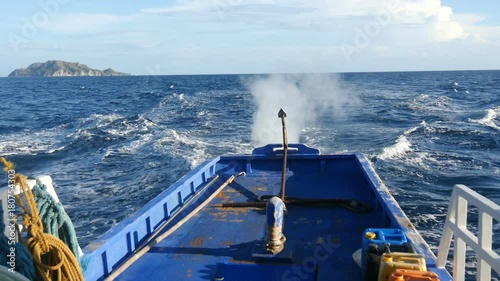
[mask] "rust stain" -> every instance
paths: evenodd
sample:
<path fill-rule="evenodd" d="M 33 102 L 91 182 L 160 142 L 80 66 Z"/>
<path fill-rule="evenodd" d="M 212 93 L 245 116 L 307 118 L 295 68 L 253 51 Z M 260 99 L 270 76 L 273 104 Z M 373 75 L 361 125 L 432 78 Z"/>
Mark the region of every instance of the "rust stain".
<path fill-rule="evenodd" d="M 265 191 L 268 189 L 264 186 L 257 186 L 250 188 L 254 191 Z"/>
<path fill-rule="evenodd" d="M 194 239 L 189 242 L 192 247 L 201 247 L 203 243 L 204 237 L 199 237 Z"/>
<path fill-rule="evenodd" d="M 230 210 L 229 209 L 230 214 L 235 215 L 247 214 L 248 210 L 248 208 L 229 208 Z"/>
<path fill-rule="evenodd" d="M 225 212 L 212 212 L 209 214 L 213 217 L 212 221 L 218 221 L 225 222 L 228 220 L 226 219 L 227 213 Z"/>
<path fill-rule="evenodd" d="M 216 196 L 216 198 L 222 198 L 226 197 L 226 196 L 224 192 L 225 191 L 220 191 Z"/>
<path fill-rule="evenodd" d="M 340 237 L 337 235 L 333 235 L 331 238 L 331 242 L 335 244 L 340 244 L 341 242 Z"/>
<path fill-rule="evenodd" d="M 230 246 L 233 244 L 232 241 L 225 241 L 221 242 L 221 245 Z"/>
<path fill-rule="evenodd" d="M 188 269 L 187 272 L 186 276 L 188 277 L 186 278 L 191 278 L 192 276 L 192 269 Z"/>
<path fill-rule="evenodd" d="M 215 207 L 215 209 L 216 209 L 222 213 L 239 216 L 240 215 L 247 214 L 249 209 L 257 209 L 259 208 L 247 207 L 243 207 L 239 208 L 233 207 Z M 215 214 L 215 213 L 216 212 L 212 213 Z"/>

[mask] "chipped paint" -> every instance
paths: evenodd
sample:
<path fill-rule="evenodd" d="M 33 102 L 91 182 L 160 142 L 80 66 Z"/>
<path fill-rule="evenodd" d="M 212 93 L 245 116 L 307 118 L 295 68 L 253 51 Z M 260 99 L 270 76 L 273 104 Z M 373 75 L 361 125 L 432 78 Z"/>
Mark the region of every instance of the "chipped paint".
<path fill-rule="evenodd" d="M 254 186 L 256 187 L 249 188 L 253 191 L 266 191 L 267 189 L 267 187 L 263 186 Z"/>
<path fill-rule="evenodd" d="M 203 242 L 205 238 L 203 237 L 200 237 L 196 238 L 190 241 L 189 244 L 194 247 L 201 247 L 203 244 Z"/>
<path fill-rule="evenodd" d="M 220 191 L 216 196 L 215 198 L 223 198 L 227 196 L 225 194 L 224 191 Z"/>

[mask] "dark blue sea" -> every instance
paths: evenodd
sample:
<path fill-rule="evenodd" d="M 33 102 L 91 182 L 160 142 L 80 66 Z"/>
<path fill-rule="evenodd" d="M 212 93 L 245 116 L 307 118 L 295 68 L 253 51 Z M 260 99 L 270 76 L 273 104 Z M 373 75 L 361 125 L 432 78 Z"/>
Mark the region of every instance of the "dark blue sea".
<path fill-rule="evenodd" d="M 132 213 L 203 161 L 222 154 L 250 153 L 254 147 L 267 142 L 280 142 L 281 138 L 277 113 L 281 106 L 287 113 L 291 142 L 302 142 L 320 149 L 324 154 L 358 152 L 366 154 L 381 177 L 403 209 L 434 250 L 437 248 L 453 184 L 461 183 L 467 185 L 495 202 L 500 204 L 500 71 L 458 71 L 454 72 L 407 72 L 290 75 L 231 75 L 32 78 L 0 78 L 0 154 L 17 163 L 17 172 L 32 176 L 52 175 L 60 198 L 74 223 L 80 243 L 84 246 Z M 500 223 L 495 221 L 494 238 L 497 252 L 500 246 Z M 478 217 L 471 211 L 472 222 Z"/>

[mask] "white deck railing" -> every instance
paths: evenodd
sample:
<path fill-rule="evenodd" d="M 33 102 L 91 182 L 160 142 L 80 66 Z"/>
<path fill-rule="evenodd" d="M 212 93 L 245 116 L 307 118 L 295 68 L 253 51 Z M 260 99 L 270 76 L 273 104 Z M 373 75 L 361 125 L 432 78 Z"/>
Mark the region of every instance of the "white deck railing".
<path fill-rule="evenodd" d="M 465 277 L 465 269 L 466 247 L 469 246 L 477 255 L 477 281 L 490 281 L 492 268 L 500 275 L 500 256 L 492 248 L 493 226 L 493 219 L 500 223 L 500 206 L 464 185 L 455 185 L 451 198 L 437 257 L 437 267 L 444 268 L 449 252 L 452 235 L 454 239 L 453 278 L 456 281 L 464 281 Z M 476 207 L 478 212 L 478 236 L 476 237 L 472 232 L 467 229 L 467 214 L 469 205 Z"/>

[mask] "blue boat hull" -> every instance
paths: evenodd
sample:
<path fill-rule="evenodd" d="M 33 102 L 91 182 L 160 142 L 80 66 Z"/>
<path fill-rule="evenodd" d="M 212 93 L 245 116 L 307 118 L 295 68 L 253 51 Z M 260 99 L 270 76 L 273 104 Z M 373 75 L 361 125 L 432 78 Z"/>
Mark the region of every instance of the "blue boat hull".
<path fill-rule="evenodd" d="M 221 207 L 223 203 L 255 202 L 260 196 L 280 195 L 281 172 L 283 161 L 279 149 L 280 145 L 270 145 L 254 150 L 252 155 L 223 156 L 206 162 L 175 183 L 134 214 L 85 248 L 82 263 L 85 269 L 85 280 L 103 280 L 128 259 L 140 245 L 168 220 L 168 224 L 161 232 L 167 231 L 211 195 L 230 176 L 243 171 L 247 176 L 240 177 L 223 189 L 203 208 L 121 273 L 116 280 L 300 280 L 362 280 L 362 270 L 353 258 L 353 253 L 362 247 L 363 232 L 368 228 L 397 228 L 403 231 L 417 252 L 425 257 L 428 269 L 438 274 L 441 280 L 452 280 L 448 272 L 435 266 L 435 256 L 401 209 L 363 154 L 331 155 L 320 155 L 318 150 L 299 144 L 290 146 L 287 165 L 286 196 L 292 198 L 354 200 L 372 208 L 369 212 L 353 212 L 352 208 L 338 204 L 287 205 L 283 233 L 286 237 L 285 248 L 280 254 L 271 257 L 262 251 L 265 234 L 266 209 L 258 207 Z M 199 195 L 196 194 L 217 174 L 219 179 Z"/>

